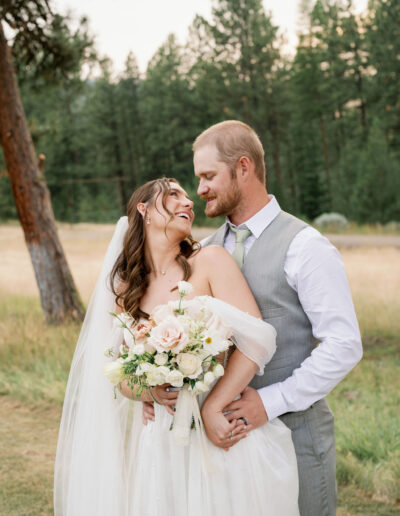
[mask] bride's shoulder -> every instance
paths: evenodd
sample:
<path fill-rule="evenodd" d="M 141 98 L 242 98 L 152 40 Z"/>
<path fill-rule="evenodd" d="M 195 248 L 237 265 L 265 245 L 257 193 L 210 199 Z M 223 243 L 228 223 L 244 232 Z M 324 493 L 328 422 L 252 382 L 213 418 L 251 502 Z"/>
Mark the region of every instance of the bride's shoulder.
<path fill-rule="evenodd" d="M 211 264 L 215 266 L 217 260 L 217 263 L 225 263 L 231 261 L 232 259 L 231 255 L 221 246 L 217 245 L 210 245 L 205 247 L 201 247 L 198 251 L 193 257 L 193 260 L 196 265 L 203 265 L 207 266 Z"/>

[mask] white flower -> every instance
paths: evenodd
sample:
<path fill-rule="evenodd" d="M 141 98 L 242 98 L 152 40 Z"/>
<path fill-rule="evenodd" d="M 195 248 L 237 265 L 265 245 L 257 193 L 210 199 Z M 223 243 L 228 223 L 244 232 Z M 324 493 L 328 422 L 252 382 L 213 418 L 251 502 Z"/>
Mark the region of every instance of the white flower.
<path fill-rule="evenodd" d="M 131 350 L 134 355 L 140 355 L 144 353 L 145 352 L 145 348 L 144 344 L 140 343 L 133 346 Z"/>
<path fill-rule="evenodd" d="M 174 387 L 182 387 L 183 385 L 183 381 L 184 377 L 182 373 L 177 370 L 173 370 L 169 372 L 169 373 L 166 377 L 166 383 L 168 383 Z"/>
<path fill-rule="evenodd" d="M 209 315 L 205 306 L 204 307 L 204 302 L 200 301 L 198 297 L 192 300 L 186 301 L 185 306 L 185 313 L 191 318 L 197 321 L 205 321 L 209 319 Z"/>
<path fill-rule="evenodd" d="M 128 352 L 128 349 L 124 341 L 120 346 L 119 349 L 119 353 L 122 355 Z"/>
<path fill-rule="evenodd" d="M 194 389 L 192 390 L 197 394 L 203 393 L 208 391 L 209 389 L 208 385 L 207 385 L 202 381 L 200 381 L 196 382 Z"/>
<path fill-rule="evenodd" d="M 203 342 L 205 350 L 210 354 L 214 356 L 219 354 L 227 349 L 226 345 L 227 341 L 222 340 L 219 334 L 215 333 L 207 332 L 204 337 L 204 341 Z"/>
<path fill-rule="evenodd" d="M 123 331 L 123 337 L 125 342 L 128 347 L 133 347 L 135 344 L 135 340 L 130 330 L 126 328 L 124 328 Z"/>
<path fill-rule="evenodd" d="M 191 283 L 184 281 L 179 281 L 178 284 L 178 290 L 182 297 L 183 296 L 187 295 L 193 292 L 193 287 Z"/>
<path fill-rule="evenodd" d="M 166 364 L 168 360 L 168 354 L 166 353 L 157 353 L 154 359 L 156 364 L 160 366 L 162 366 Z"/>
<path fill-rule="evenodd" d="M 213 372 L 213 373 L 216 378 L 220 377 L 224 375 L 224 367 L 220 364 L 218 364 L 214 367 Z"/>
<path fill-rule="evenodd" d="M 146 342 L 142 345 L 144 345 L 144 348 L 147 353 L 154 354 L 156 351 L 155 347 L 150 344 L 147 342 Z"/>
<path fill-rule="evenodd" d="M 113 348 L 106 348 L 104 352 L 104 355 L 107 357 L 113 357 L 114 355 L 114 353 Z"/>
<path fill-rule="evenodd" d="M 209 386 L 214 380 L 216 378 L 212 371 L 208 371 L 204 376 L 204 378 L 203 380 L 206 385 Z"/>
<path fill-rule="evenodd" d="M 171 303 L 167 303 L 169 304 L 165 304 L 157 306 L 154 310 L 151 315 L 151 319 L 157 324 L 161 323 L 164 320 L 169 316 L 173 316 L 173 307 Z"/>
<path fill-rule="evenodd" d="M 148 383 L 150 386 L 161 385 L 165 383 L 166 383 L 166 378 L 169 373 L 170 372 L 168 368 L 164 366 L 159 366 L 161 367 L 153 367 L 147 374 L 147 379 Z"/>
<path fill-rule="evenodd" d="M 117 314 L 114 317 L 113 325 L 117 328 L 123 328 L 125 325 L 129 327 L 133 325 L 134 319 L 126 312 L 122 312 L 124 313 Z"/>
<path fill-rule="evenodd" d="M 147 343 L 154 347 L 160 353 L 167 351 L 171 351 L 176 354 L 180 352 L 186 345 L 188 343 L 189 337 L 185 329 L 176 318 L 172 316 L 168 316 L 154 328 L 152 330 Z"/>
<path fill-rule="evenodd" d="M 112 384 L 116 385 L 124 380 L 124 372 L 122 366 L 122 361 L 119 359 L 105 364 L 103 369 L 106 377 Z"/>
<path fill-rule="evenodd" d="M 177 357 L 177 361 L 179 369 L 184 376 L 191 378 L 197 378 L 202 372 L 202 362 L 199 356 L 192 353 L 180 353 Z"/>
<path fill-rule="evenodd" d="M 154 369 L 155 367 L 154 365 L 146 362 L 142 362 L 144 363 L 140 363 L 135 373 L 135 375 L 140 376 L 144 373 L 148 373 Z"/>
<path fill-rule="evenodd" d="M 225 340 L 229 339 L 232 335 L 232 331 L 230 327 L 225 323 L 219 315 L 213 314 L 207 322 L 207 329 L 208 333 L 218 334 L 221 339 Z"/>

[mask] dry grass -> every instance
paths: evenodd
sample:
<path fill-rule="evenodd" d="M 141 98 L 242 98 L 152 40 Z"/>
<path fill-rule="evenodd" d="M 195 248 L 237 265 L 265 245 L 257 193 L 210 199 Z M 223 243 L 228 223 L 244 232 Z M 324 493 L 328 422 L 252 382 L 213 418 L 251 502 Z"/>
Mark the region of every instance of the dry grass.
<path fill-rule="evenodd" d="M 373 329 L 380 332 L 390 329 L 400 331 L 400 319 L 397 315 L 400 308 L 400 249 L 390 248 L 350 248 L 341 251 L 344 260 L 361 326 L 366 333 Z M 83 299 L 88 301 L 101 266 L 105 251 L 113 233 L 114 225 L 79 224 L 75 225 L 59 224 L 59 233 L 74 277 Z M 15 225 L 0 225 L 0 292 L 38 297 L 38 291 L 30 259 L 25 245 L 21 228 Z M 196 228 L 193 234 L 199 239 L 203 238 L 212 230 L 205 228 Z"/>
<path fill-rule="evenodd" d="M 388 248 L 354 248 L 350 250 L 341 250 L 351 288 L 360 326 L 365 334 L 380 333 L 395 333 L 400 335 L 400 253 L 400 249 Z"/>
<path fill-rule="evenodd" d="M 59 407 L 43 410 L 32 409 L 17 401 L 7 398 L 0 398 L 0 500 L 0 514 L 6 516 L 25 516 L 52 515 L 52 479 L 57 439 L 57 429 L 61 411 Z"/>

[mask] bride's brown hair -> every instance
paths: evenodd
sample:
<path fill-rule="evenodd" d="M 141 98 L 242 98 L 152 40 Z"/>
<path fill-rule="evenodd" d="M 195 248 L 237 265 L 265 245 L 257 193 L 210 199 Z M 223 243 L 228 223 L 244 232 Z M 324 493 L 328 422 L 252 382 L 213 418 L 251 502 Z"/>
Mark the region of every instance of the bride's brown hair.
<path fill-rule="evenodd" d="M 145 247 L 146 235 L 144 229 L 144 225 L 147 214 L 141 215 L 137 209 L 139 202 L 153 207 L 157 200 L 161 196 L 162 205 L 165 211 L 170 217 L 166 223 L 166 227 L 174 216 L 166 207 L 165 201 L 171 190 L 171 183 L 180 184 L 177 180 L 170 178 L 163 178 L 150 181 L 139 187 L 132 195 L 127 206 L 128 225 L 123 244 L 123 248 L 110 274 L 110 286 L 116 297 L 116 303 L 136 319 L 141 317 L 148 318 L 150 315 L 140 309 L 140 302 L 147 289 L 149 282 L 148 276 L 151 270 L 150 266 L 145 257 Z M 197 250 L 198 244 L 190 234 L 180 244 L 180 251 L 176 258 L 183 271 L 185 281 L 191 277 L 191 267 L 187 259 Z"/>

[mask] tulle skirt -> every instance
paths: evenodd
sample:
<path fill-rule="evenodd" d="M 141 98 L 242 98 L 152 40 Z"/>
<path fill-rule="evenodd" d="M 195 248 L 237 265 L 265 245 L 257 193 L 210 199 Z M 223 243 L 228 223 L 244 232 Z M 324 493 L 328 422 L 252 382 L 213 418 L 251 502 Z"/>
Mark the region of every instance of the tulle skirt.
<path fill-rule="evenodd" d="M 290 430 L 278 419 L 250 432 L 247 438 L 241 440 L 227 452 L 214 446 L 207 440 L 205 454 L 202 448 L 198 431 L 192 429 L 189 446 L 178 446 L 173 440 L 170 430 L 172 419 L 163 406 L 155 406 L 155 421 L 141 427 L 140 432 L 136 432 L 134 460 L 129 466 L 127 493 L 127 514 L 133 516 L 298 516 L 298 478 L 296 458 Z M 141 403 L 137 403 L 135 413 L 139 414 Z"/>

